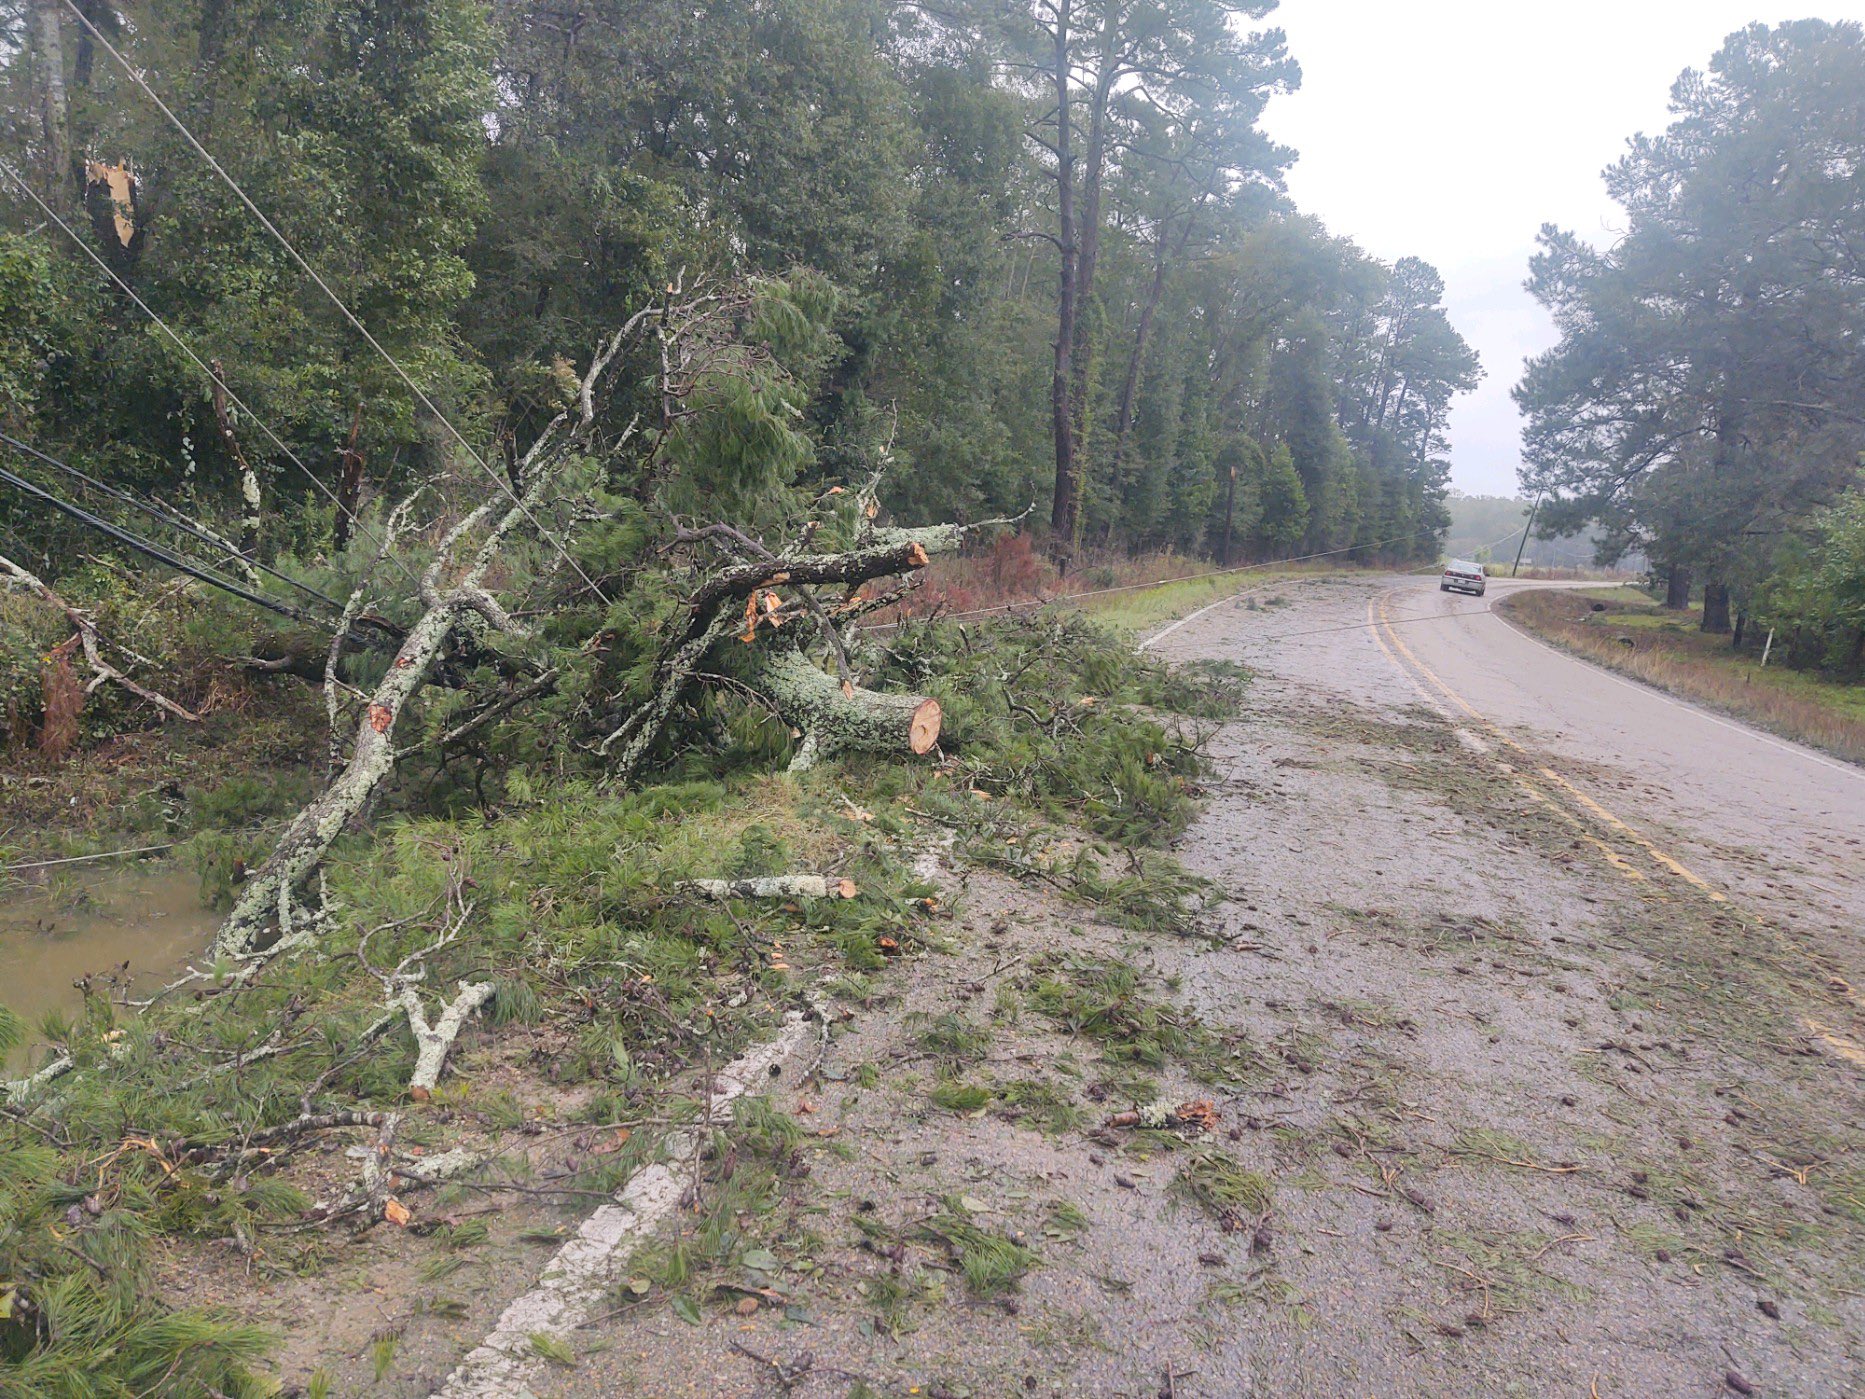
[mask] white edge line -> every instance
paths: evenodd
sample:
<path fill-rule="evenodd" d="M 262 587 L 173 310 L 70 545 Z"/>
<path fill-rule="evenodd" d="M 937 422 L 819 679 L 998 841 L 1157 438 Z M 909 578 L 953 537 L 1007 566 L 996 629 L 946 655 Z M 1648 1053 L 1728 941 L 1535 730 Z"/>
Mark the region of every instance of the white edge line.
<path fill-rule="evenodd" d="M 654 1229 L 677 1208 L 685 1185 L 685 1175 L 664 1162 L 639 1170 L 612 1200 L 596 1209 L 545 1266 L 536 1285 L 506 1308 L 490 1334 L 461 1361 L 432 1399 L 520 1399 L 533 1393 L 526 1383 L 545 1363 L 531 1342 L 534 1335 L 564 1340 L 586 1321 L 609 1286 L 611 1266 L 626 1257 L 624 1250 Z M 790 1012 L 777 1039 L 753 1048 L 714 1075 L 710 1122 L 716 1124 L 734 1099 L 769 1081 L 771 1070 L 790 1056 L 809 1032 L 809 1019 L 801 1012 Z M 701 1143 L 698 1129 L 670 1136 L 666 1150 L 675 1163 L 690 1159 Z"/>
<path fill-rule="evenodd" d="M 1742 734 L 1761 743 L 1855 778 L 1865 778 L 1865 768 L 1841 762 L 1807 746 L 1786 740 L 1752 726 L 1723 716 L 1702 705 L 1682 699 L 1654 686 L 1625 676 L 1605 666 L 1547 643 L 1497 611 L 1491 605 L 1481 610 L 1526 641 L 1561 658 L 1582 666 L 1610 681 L 1691 713 L 1709 722 Z"/>
<path fill-rule="evenodd" d="M 1238 601 L 1252 591 L 1270 585 L 1262 583 L 1240 589 L 1196 610 L 1169 624 L 1140 642 L 1136 649 L 1143 652 L 1178 629 L 1227 603 Z"/>

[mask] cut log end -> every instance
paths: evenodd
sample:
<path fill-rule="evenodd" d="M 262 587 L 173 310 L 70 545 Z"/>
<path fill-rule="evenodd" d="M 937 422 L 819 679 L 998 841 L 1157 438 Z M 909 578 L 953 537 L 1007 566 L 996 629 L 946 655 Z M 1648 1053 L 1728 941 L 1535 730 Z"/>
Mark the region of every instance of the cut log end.
<path fill-rule="evenodd" d="M 914 755 L 924 755 L 934 747 L 940 735 L 942 726 L 942 707 L 936 699 L 926 698 L 914 709 L 909 727 L 909 746 Z"/>

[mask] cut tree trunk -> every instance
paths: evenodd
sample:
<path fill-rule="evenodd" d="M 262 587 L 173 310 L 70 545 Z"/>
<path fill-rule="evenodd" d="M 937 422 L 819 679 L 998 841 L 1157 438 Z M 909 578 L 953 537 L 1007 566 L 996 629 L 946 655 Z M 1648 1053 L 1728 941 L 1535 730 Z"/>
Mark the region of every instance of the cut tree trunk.
<path fill-rule="evenodd" d="M 1702 618 L 1699 629 L 1706 633 L 1722 634 L 1731 631 L 1730 598 L 1728 586 L 1711 579 L 1705 584 Z"/>
<path fill-rule="evenodd" d="M 761 658 L 748 683 L 766 697 L 786 721 L 805 732 L 805 740 L 792 764 L 792 771 L 806 770 L 817 758 L 848 750 L 866 750 L 923 755 L 936 745 L 943 721 L 940 702 L 928 697 L 878 692 L 838 681 L 792 645 L 781 643 Z"/>

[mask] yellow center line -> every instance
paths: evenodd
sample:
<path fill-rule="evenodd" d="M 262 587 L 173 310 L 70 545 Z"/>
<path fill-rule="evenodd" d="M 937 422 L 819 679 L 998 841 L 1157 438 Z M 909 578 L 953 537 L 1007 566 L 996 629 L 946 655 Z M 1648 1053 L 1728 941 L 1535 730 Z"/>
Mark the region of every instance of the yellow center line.
<path fill-rule="evenodd" d="M 1550 767 L 1537 765 L 1539 775 L 1563 789 L 1592 815 L 1642 849 L 1656 863 L 1681 878 L 1715 902 L 1726 902 L 1728 897 L 1675 858 L 1661 850 L 1645 836 Z M 1532 763 L 1534 759 L 1525 748 L 1467 702 L 1411 650 L 1393 628 L 1389 611 L 1390 593 L 1378 599 L 1378 627 L 1374 634 L 1390 659 L 1393 653 L 1378 636 L 1381 629 L 1416 671 L 1496 741 Z M 1623 873 L 1632 868 L 1603 842 L 1589 835 L 1588 840 L 1606 853 L 1613 866 Z M 1549 800 L 1550 809 L 1563 811 L 1559 804 Z M 1517 781 L 1529 786 L 1517 773 Z"/>
<path fill-rule="evenodd" d="M 1552 769 L 1544 767 L 1539 770 L 1541 775 L 1565 789 L 1589 811 L 1641 847 L 1652 859 L 1706 894 L 1712 902 L 1726 902 L 1726 896 L 1684 865 L 1652 844 L 1648 839 Z"/>
<path fill-rule="evenodd" d="M 1645 875 L 1599 838 L 1577 817 L 1522 775 L 1514 766 L 1494 755 L 1489 745 L 1463 728 L 1453 728 L 1459 739 L 1474 749 L 1485 754 L 1534 801 L 1540 804 L 1575 831 L 1581 839 L 1595 848 L 1615 871 L 1630 882 L 1645 882 Z M 1384 598 L 1379 601 L 1380 614 L 1376 619 L 1373 600 L 1368 601 L 1368 614 L 1373 638 L 1398 672 L 1410 683 L 1425 703 L 1451 721 L 1455 718 L 1400 660 L 1381 635 L 1382 627 L 1374 623 L 1384 622 Z M 1484 727 L 1494 729 L 1481 716 L 1464 704 L 1465 709 Z M 1385 628 L 1394 643 L 1405 649 L 1387 621 Z M 1497 737 L 1507 741 L 1506 737 L 1498 733 Z M 1462 704 L 1453 693 L 1451 698 Z"/>

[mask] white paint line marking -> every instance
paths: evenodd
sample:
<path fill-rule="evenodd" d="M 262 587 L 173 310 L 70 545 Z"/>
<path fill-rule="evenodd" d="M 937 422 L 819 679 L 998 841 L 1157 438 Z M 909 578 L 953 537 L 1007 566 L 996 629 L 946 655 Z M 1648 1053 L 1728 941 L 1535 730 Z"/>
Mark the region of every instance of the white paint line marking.
<path fill-rule="evenodd" d="M 672 1162 L 652 1165 L 636 1173 L 614 1199 L 593 1212 L 546 1266 L 534 1288 L 510 1304 L 483 1343 L 467 1354 L 432 1399 L 535 1399 L 527 1381 L 547 1364 L 531 1342 L 536 1334 L 563 1341 L 588 1319 L 612 1282 L 612 1267 L 626 1260 L 626 1250 L 658 1227 L 678 1207 L 687 1179 L 677 1168 L 700 1148 L 700 1132 L 690 1130 L 672 1135 L 666 1147 Z M 809 1018 L 800 1012 L 790 1012 L 777 1039 L 749 1051 L 715 1074 L 710 1123 L 729 1121 L 732 1101 L 770 1081 L 771 1069 L 791 1056 L 811 1033 Z"/>
<path fill-rule="evenodd" d="M 1178 629 L 1225 604 L 1238 601 L 1248 594 L 1268 585 L 1264 584 L 1245 588 L 1198 609 L 1171 623 L 1139 643 L 1137 650 L 1143 652 Z"/>

